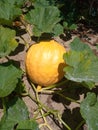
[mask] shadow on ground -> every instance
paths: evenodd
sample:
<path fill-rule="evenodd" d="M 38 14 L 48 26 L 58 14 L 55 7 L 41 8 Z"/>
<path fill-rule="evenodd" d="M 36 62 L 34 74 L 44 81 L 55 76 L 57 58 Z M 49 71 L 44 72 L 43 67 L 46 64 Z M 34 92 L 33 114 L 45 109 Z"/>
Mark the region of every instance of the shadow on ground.
<path fill-rule="evenodd" d="M 79 124 L 83 121 L 83 117 L 82 119 L 80 112 L 80 108 L 78 107 L 74 108 L 72 111 L 69 109 L 64 110 L 62 117 L 63 121 L 66 122 L 67 125 L 70 126 L 71 129 L 74 130 L 76 129 Z M 68 130 L 64 125 L 62 129 L 63 130 Z M 83 130 L 83 127 L 80 127 L 79 130 Z"/>
<path fill-rule="evenodd" d="M 65 123 L 72 129 L 70 130 L 76 130 L 77 126 L 78 128 L 79 124 L 81 124 L 81 122 L 83 122 L 83 119 L 80 112 L 80 107 L 79 103 L 77 106 L 77 103 L 74 103 L 72 106 L 71 103 L 75 101 L 80 101 L 81 99 L 80 100 L 80 95 L 82 95 L 83 93 L 84 97 L 85 97 L 88 91 L 89 92 L 90 90 L 84 87 L 80 84 L 74 82 L 70 82 L 70 80 L 68 83 L 63 86 L 62 87 L 59 92 L 61 94 L 55 94 L 52 96 L 52 100 L 58 103 L 62 103 L 63 104 L 65 108 L 62 114 L 62 118 Z M 85 124 L 82 124 L 83 125 L 77 129 L 78 130 L 84 130 L 84 127 L 83 126 Z M 64 126 L 60 129 L 63 130 L 69 130 Z"/>

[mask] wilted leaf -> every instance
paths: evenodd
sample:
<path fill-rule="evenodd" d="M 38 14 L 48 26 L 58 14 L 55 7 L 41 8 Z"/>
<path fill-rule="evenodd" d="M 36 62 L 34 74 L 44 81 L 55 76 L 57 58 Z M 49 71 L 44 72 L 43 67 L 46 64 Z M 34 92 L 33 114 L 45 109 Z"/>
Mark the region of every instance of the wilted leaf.
<path fill-rule="evenodd" d="M 53 6 L 49 6 L 45 7 L 40 6 L 36 8 L 31 10 L 28 14 L 26 14 L 25 18 L 29 23 L 33 25 L 33 30 L 34 36 L 41 36 L 41 34 L 46 33 L 52 33 L 55 26 L 61 19 L 60 18 L 60 12 L 57 7 Z"/>
<path fill-rule="evenodd" d="M 0 64 L 0 97 L 4 97 L 8 95 L 16 88 L 18 81 L 21 77 L 22 75 L 22 71 L 19 69 L 18 69 L 13 65 L 12 64 L 8 65 Z"/>
<path fill-rule="evenodd" d="M 15 31 L 8 28 L 0 27 L 0 57 L 3 57 L 9 55 L 12 51 L 16 50 L 15 49 L 18 45 L 17 41 L 15 39 L 16 32 Z"/>
<path fill-rule="evenodd" d="M 19 123 L 16 130 L 39 130 L 38 125 L 35 120 L 26 120 L 19 122 Z"/>
<path fill-rule="evenodd" d="M 64 59 L 66 63 L 68 66 L 64 68 L 65 73 L 65 77 L 70 80 L 78 82 L 87 82 L 87 84 L 90 83 L 91 85 L 91 82 L 98 82 L 98 57 L 95 56 L 91 50 L 86 44 L 79 42 L 79 39 L 78 42 L 75 42 L 75 40 L 72 44 L 71 42 L 71 49 L 68 53 L 64 54 Z"/>
<path fill-rule="evenodd" d="M 7 102 L 5 102 L 6 107 L 6 111 L 3 116 L 0 123 L 0 130 L 13 130 L 15 125 L 17 125 L 20 121 L 27 120 L 29 115 L 28 110 L 25 104 L 22 99 L 15 97 L 13 98 L 12 98 Z"/>
<path fill-rule="evenodd" d="M 88 130 L 97 130 L 98 128 L 98 113 L 97 115 L 98 111 L 98 99 L 95 94 L 96 93 L 87 93 L 87 96 L 86 97 L 82 102 L 80 106 L 80 111 L 82 116 L 85 120 L 87 125 L 88 125 Z"/>

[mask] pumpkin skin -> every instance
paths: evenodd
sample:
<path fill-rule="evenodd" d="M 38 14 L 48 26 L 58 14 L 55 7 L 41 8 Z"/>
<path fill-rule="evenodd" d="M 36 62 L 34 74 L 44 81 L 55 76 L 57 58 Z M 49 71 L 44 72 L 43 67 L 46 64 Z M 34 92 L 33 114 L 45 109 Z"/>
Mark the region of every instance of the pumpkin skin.
<path fill-rule="evenodd" d="M 29 49 L 26 55 L 26 71 L 28 76 L 32 82 L 37 84 L 41 86 L 48 86 L 58 82 L 59 81 L 64 77 L 64 74 L 63 69 L 65 66 L 66 65 L 63 59 L 63 54 L 67 52 L 66 51 L 64 47 L 55 41 L 53 40 L 49 41 L 46 41 L 40 42 L 36 44 L 33 44 Z"/>

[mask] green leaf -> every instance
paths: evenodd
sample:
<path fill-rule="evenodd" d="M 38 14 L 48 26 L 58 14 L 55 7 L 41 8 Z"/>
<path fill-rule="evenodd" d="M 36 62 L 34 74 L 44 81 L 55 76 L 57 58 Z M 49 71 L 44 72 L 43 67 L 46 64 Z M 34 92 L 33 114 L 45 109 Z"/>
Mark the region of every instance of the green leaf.
<path fill-rule="evenodd" d="M 0 123 L 0 130 L 13 130 L 15 125 L 17 125 L 17 124 L 21 122 L 19 121 L 26 120 L 27 120 L 29 115 L 28 110 L 25 104 L 22 99 L 18 98 L 14 96 L 14 99 L 13 97 L 7 101 L 5 103 L 6 107 L 6 111 L 3 116 Z"/>
<path fill-rule="evenodd" d="M 39 130 L 38 125 L 35 120 L 26 120 L 19 122 L 19 123 L 16 129 L 17 130 L 27 130 L 25 129 L 30 130 Z"/>
<path fill-rule="evenodd" d="M 67 22 L 63 22 L 63 24 L 64 28 L 68 28 L 68 23 Z"/>
<path fill-rule="evenodd" d="M 90 83 L 91 85 L 91 82 L 98 82 L 98 72 L 97 74 L 98 68 L 98 57 L 94 55 L 91 49 L 85 44 L 78 41 L 78 44 L 77 42 L 74 42 L 78 40 L 76 40 L 73 42 L 71 44 L 71 48 L 69 52 L 65 54 L 64 55 L 64 59 L 66 63 L 68 66 L 67 65 L 64 69 L 65 73 L 65 77 L 70 80 L 78 82 L 87 82 L 87 84 Z"/>
<path fill-rule="evenodd" d="M 98 111 L 98 99 L 95 94 L 96 93 L 87 93 L 87 96 L 86 97 L 82 102 L 80 106 L 80 111 L 82 116 L 85 120 L 87 125 L 88 125 L 88 130 L 97 130 L 98 128 L 98 113 L 97 115 Z"/>
<path fill-rule="evenodd" d="M 20 7 L 23 5 L 26 0 L 17 0 L 19 1 L 15 0 L 2 0 L 3 3 L 8 3 L 15 6 Z"/>
<path fill-rule="evenodd" d="M 3 0 L 1 1 L 0 2 L 0 24 L 7 25 L 12 25 L 13 20 L 16 20 L 14 19 L 22 14 L 21 8 L 17 7 L 21 4 L 22 4 L 22 1 L 18 2 L 16 2 L 16 0 L 11 1 L 13 0 L 10 1 L 10 0 L 5 1 L 7 0 Z"/>
<path fill-rule="evenodd" d="M 69 28 L 69 30 L 73 30 L 77 28 L 77 25 L 76 24 L 72 24 Z"/>
<path fill-rule="evenodd" d="M 4 97 L 10 94 L 16 87 L 18 82 L 22 75 L 22 71 L 21 70 L 16 68 L 14 65 L 10 64 L 11 65 L 7 64 L 0 64 L 0 97 Z"/>
<path fill-rule="evenodd" d="M 53 30 L 56 24 L 61 20 L 60 17 L 60 12 L 57 7 L 53 6 L 42 7 L 40 6 L 36 8 L 31 10 L 28 14 L 26 14 L 25 18 L 29 23 L 33 25 L 33 32 L 34 36 L 38 36 L 38 37 L 42 35 L 40 34 L 47 33 L 52 33 Z"/>
<path fill-rule="evenodd" d="M 63 34 L 63 26 L 60 24 L 56 24 L 53 30 L 53 34 L 56 36 L 60 36 L 58 35 Z"/>
<path fill-rule="evenodd" d="M 24 81 L 23 83 L 20 79 L 14 91 L 16 93 L 19 95 L 25 94 L 26 92 L 26 85 L 24 83 Z"/>
<path fill-rule="evenodd" d="M 3 57 L 9 55 L 12 51 L 16 50 L 15 49 L 18 45 L 17 41 L 15 39 L 16 32 L 15 31 L 8 28 L 5 28 L 1 26 L 0 29 L 0 57 Z"/>
<path fill-rule="evenodd" d="M 82 84 L 85 88 L 86 87 L 90 89 L 93 89 L 95 87 L 95 83 L 93 82 L 82 82 Z"/>
<path fill-rule="evenodd" d="M 71 24 L 69 27 L 68 22 L 63 22 L 63 25 L 65 29 L 69 30 L 73 30 L 77 28 L 77 25 L 75 24 Z"/>
<path fill-rule="evenodd" d="M 50 5 L 49 2 L 50 1 L 44 0 L 35 0 L 34 5 L 35 8 L 40 6 L 45 7 Z"/>
<path fill-rule="evenodd" d="M 71 50 L 78 51 L 78 52 L 87 50 L 89 52 L 87 53 L 92 53 L 92 51 L 88 45 L 84 43 L 77 37 L 70 43 L 70 46 Z"/>

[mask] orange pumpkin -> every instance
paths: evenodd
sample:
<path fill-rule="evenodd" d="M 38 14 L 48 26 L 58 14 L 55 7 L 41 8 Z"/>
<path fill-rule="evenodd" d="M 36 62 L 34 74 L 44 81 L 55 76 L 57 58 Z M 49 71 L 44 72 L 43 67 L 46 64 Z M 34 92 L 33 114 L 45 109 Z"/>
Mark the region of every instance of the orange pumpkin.
<path fill-rule="evenodd" d="M 63 69 L 65 66 L 66 65 L 63 59 L 63 54 L 67 52 L 66 51 L 64 47 L 60 44 L 53 40 L 49 40 L 51 41 L 43 41 L 36 44 L 33 44 L 29 49 L 26 56 L 26 68 L 27 74 L 32 82 L 37 84 L 41 86 L 48 86 L 58 82 L 59 81 L 63 78 L 64 74 Z"/>

